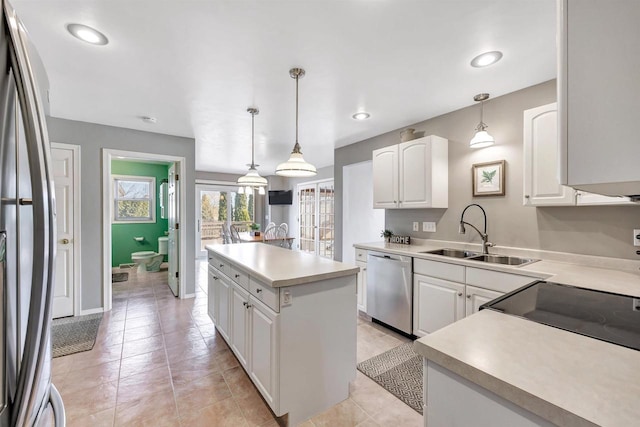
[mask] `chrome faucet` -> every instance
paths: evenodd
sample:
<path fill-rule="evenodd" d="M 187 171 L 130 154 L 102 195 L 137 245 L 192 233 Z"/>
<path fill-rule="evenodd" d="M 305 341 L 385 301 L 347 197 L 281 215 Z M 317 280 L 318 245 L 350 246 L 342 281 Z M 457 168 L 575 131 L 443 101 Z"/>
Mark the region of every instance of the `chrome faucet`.
<path fill-rule="evenodd" d="M 468 204 L 462 212 L 459 225 L 459 234 L 466 234 L 465 224 L 471 226 L 475 230 L 476 230 L 481 237 L 482 241 L 482 254 L 488 254 L 488 248 L 495 245 L 492 243 L 488 242 L 487 228 L 487 219 L 485 210 L 481 206 L 477 204 Z M 482 211 L 484 218 L 484 232 L 482 232 L 477 228 L 473 225 L 463 220 L 466 210 L 472 206 L 477 206 Z"/>

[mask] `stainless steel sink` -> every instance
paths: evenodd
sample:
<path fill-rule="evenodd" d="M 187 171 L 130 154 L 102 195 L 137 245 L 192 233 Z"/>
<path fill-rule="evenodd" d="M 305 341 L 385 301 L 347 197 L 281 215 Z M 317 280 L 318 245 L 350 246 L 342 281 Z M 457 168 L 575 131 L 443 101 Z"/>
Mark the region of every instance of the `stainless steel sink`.
<path fill-rule="evenodd" d="M 442 249 L 427 251 L 419 252 L 424 253 L 444 256 L 447 257 L 463 258 L 467 258 L 479 255 L 481 255 L 477 252 L 462 250 L 446 248 Z"/>
<path fill-rule="evenodd" d="M 495 264 L 500 264 L 514 266 L 520 266 L 532 263 L 538 261 L 537 259 L 531 259 L 501 255 L 485 254 L 474 256 L 467 258 L 470 260 L 483 262 Z"/>

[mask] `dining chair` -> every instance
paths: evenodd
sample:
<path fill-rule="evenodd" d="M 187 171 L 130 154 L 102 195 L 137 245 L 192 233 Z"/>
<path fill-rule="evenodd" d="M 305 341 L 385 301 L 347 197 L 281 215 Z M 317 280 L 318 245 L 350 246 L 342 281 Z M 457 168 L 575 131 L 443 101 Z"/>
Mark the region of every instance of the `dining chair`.
<path fill-rule="evenodd" d="M 240 238 L 239 233 L 236 227 L 232 224 L 230 227 L 230 231 L 231 239 L 232 243 L 240 243 L 242 242 Z"/>
<path fill-rule="evenodd" d="M 276 234 L 277 226 L 274 224 L 269 226 L 265 229 L 264 236 L 264 240 L 276 239 Z"/>
<path fill-rule="evenodd" d="M 281 223 L 279 227 L 283 228 L 285 233 L 285 237 L 287 235 L 288 231 L 288 224 L 286 223 Z"/>
<path fill-rule="evenodd" d="M 222 232 L 223 244 L 228 244 L 232 243 L 232 241 L 230 231 L 228 226 L 226 225 L 228 224 L 222 224 Z"/>

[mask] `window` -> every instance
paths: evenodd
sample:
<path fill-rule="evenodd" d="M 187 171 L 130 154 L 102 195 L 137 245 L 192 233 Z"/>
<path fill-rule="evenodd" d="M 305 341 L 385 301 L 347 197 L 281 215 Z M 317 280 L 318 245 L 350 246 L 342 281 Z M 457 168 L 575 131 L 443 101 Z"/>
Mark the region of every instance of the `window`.
<path fill-rule="evenodd" d="M 128 223 L 132 222 L 141 223 L 150 223 L 155 222 L 155 212 L 156 208 L 155 199 L 155 177 L 131 176 L 113 176 L 113 198 L 114 202 L 113 217 L 113 223 Z"/>

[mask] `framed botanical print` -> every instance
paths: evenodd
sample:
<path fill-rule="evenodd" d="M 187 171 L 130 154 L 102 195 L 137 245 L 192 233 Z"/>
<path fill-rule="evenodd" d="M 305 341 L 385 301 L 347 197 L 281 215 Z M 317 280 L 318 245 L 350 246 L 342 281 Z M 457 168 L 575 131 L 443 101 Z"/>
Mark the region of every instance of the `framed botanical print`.
<path fill-rule="evenodd" d="M 505 196 L 505 160 L 500 160 L 486 163 L 472 164 L 472 173 L 473 197 L 492 196 Z"/>

